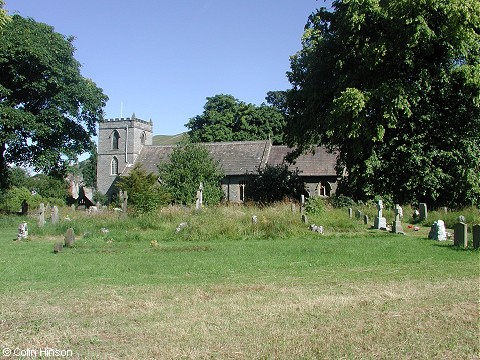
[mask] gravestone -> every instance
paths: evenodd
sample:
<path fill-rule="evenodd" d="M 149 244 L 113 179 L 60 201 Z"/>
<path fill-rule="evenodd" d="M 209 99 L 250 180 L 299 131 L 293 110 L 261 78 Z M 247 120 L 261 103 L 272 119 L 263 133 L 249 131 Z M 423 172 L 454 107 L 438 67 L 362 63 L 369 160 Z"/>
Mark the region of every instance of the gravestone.
<path fill-rule="evenodd" d="M 393 223 L 392 224 L 392 232 L 398 234 L 404 234 L 401 222 L 401 216 L 403 215 L 403 211 L 400 205 L 396 203 L 395 208 L 395 219 Z"/>
<path fill-rule="evenodd" d="M 203 202 L 203 184 L 204 183 L 200 182 L 199 188 L 196 195 L 196 210 L 200 210 L 202 208 Z"/>
<path fill-rule="evenodd" d="M 355 218 L 358 219 L 362 219 L 363 215 L 362 211 L 361 211 L 357 209 L 355 212 Z"/>
<path fill-rule="evenodd" d="M 467 224 L 463 223 L 464 222 L 460 222 L 454 225 L 454 246 L 457 246 L 466 248 L 468 247 L 467 230 Z"/>
<path fill-rule="evenodd" d="M 307 215 L 303 214 L 302 215 L 302 221 L 304 224 L 308 224 L 308 220 Z"/>
<path fill-rule="evenodd" d="M 480 224 L 475 224 L 477 225 L 473 225 L 472 229 L 473 235 L 473 245 L 475 249 L 478 249 L 480 246 Z"/>
<path fill-rule="evenodd" d="M 301 195 L 301 214 L 303 214 L 305 209 L 304 210 L 305 206 L 305 196 L 303 195 Z"/>
<path fill-rule="evenodd" d="M 253 225 L 257 225 L 258 221 L 258 219 L 256 215 L 253 215 L 252 218 L 252 223 Z"/>
<path fill-rule="evenodd" d="M 58 224 L 59 220 L 59 211 L 57 206 L 54 206 L 52 210 L 51 219 L 52 224 Z"/>
<path fill-rule="evenodd" d="M 457 220 L 459 221 L 457 222 L 464 223 L 466 222 L 465 216 L 461 215 L 460 215 Z"/>
<path fill-rule="evenodd" d="M 378 211 L 377 215 L 374 220 L 374 228 L 379 229 L 386 229 L 386 218 L 382 216 L 383 205 L 383 201 L 382 200 L 378 200 L 377 205 L 377 211 Z"/>
<path fill-rule="evenodd" d="M 21 212 L 23 216 L 29 215 L 28 214 L 28 210 L 29 206 L 26 200 L 23 200 L 21 205 L 22 207 L 22 208 Z"/>
<path fill-rule="evenodd" d="M 348 208 L 348 212 L 349 218 L 352 218 L 353 216 L 353 212 L 352 208 Z"/>
<path fill-rule="evenodd" d="M 324 234 L 324 230 L 323 226 L 318 226 L 314 224 L 313 224 L 309 226 L 310 231 L 315 232 L 322 234 Z"/>
<path fill-rule="evenodd" d="M 363 220 L 364 218 L 364 224 L 367 225 L 369 224 L 369 219 L 368 215 L 364 215 Z"/>
<path fill-rule="evenodd" d="M 292 213 L 296 213 L 296 207 L 295 203 L 292 203 L 291 205 L 291 209 Z"/>
<path fill-rule="evenodd" d="M 62 251 L 63 249 L 63 243 L 60 241 L 59 241 L 54 244 L 54 253 L 58 253 Z"/>
<path fill-rule="evenodd" d="M 68 248 L 72 247 L 75 241 L 75 237 L 73 228 L 68 228 L 65 237 L 65 247 L 69 247 Z"/>
<path fill-rule="evenodd" d="M 76 210 L 75 204 L 72 204 L 71 206 L 71 210 L 74 211 Z"/>
<path fill-rule="evenodd" d="M 41 203 L 39 209 L 39 216 L 38 225 L 39 227 L 43 227 L 45 224 L 45 207 L 43 203 Z"/>
<path fill-rule="evenodd" d="M 443 241 L 447 240 L 447 235 L 445 225 L 443 220 L 436 220 L 431 226 L 430 232 L 429 233 L 428 238 L 434 240 Z"/>
<path fill-rule="evenodd" d="M 20 224 L 18 228 L 17 240 L 19 241 L 25 239 L 27 239 L 28 235 L 28 224 L 25 222 L 24 222 Z"/>
<path fill-rule="evenodd" d="M 422 221 L 428 219 L 427 203 L 419 203 L 419 220 Z"/>
<path fill-rule="evenodd" d="M 122 205 L 122 212 L 126 214 L 127 213 L 128 203 L 128 195 L 127 191 L 123 191 L 122 193 L 121 191 Z"/>

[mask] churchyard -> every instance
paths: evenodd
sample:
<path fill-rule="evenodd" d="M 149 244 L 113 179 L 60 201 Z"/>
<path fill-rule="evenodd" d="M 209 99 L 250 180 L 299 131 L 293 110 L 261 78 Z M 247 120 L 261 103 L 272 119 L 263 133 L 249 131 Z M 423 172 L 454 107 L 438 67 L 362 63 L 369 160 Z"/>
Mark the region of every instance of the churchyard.
<path fill-rule="evenodd" d="M 301 206 L 284 203 L 269 207 L 235 206 L 193 208 L 169 207 L 156 214 L 134 216 L 121 211 L 103 210 L 90 213 L 69 208 L 35 210 L 27 216 L 0 216 L 0 243 L 2 275 L 0 279 L 0 336 L 2 351 L 16 351 L 25 358 L 38 358 L 42 349 L 54 349 L 71 359 L 325 359 L 352 358 L 479 359 L 479 308 L 480 252 L 473 248 L 473 225 L 480 223 L 480 210 L 475 208 L 455 212 L 439 210 L 413 216 L 414 208 L 392 209 L 377 205 L 336 209 L 330 208 L 302 217 Z M 444 221 L 446 241 L 428 240 L 432 223 L 438 220 Z M 455 244 L 453 233 L 460 219 L 466 226 L 467 248 L 462 241 Z"/>

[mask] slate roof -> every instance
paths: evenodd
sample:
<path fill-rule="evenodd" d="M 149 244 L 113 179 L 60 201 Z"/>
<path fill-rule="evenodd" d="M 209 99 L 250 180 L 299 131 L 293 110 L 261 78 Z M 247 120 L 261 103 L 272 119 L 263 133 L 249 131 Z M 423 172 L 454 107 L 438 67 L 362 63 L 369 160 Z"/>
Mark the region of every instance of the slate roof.
<path fill-rule="evenodd" d="M 298 157 L 293 164 L 289 164 L 289 170 L 293 171 L 297 169 L 299 170 L 299 175 L 304 176 L 336 176 L 336 171 L 335 169 L 337 157 L 337 153 L 330 153 L 323 147 L 316 147 L 313 153 L 309 152 Z M 268 160 L 268 164 L 273 166 L 285 163 L 284 158 L 292 149 L 286 146 L 272 146 Z"/>
<path fill-rule="evenodd" d="M 273 146 L 270 141 L 246 141 L 242 142 L 228 142 L 206 143 L 203 144 L 215 160 L 218 161 L 226 176 L 239 175 L 256 172 L 259 167 L 265 166 L 265 164 L 276 165 L 284 163 L 284 158 L 291 149 L 286 146 Z M 335 172 L 336 154 L 328 154 L 324 148 L 318 147 L 314 154 L 306 154 L 299 157 L 294 164 L 288 166 L 292 170 L 299 169 L 301 176 L 336 176 Z M 162 162 L 169 161 L 169 155 L 177 145 L 165 145 L 163 146 L 145 146 L 141 151 L 135 163 L 141 163 L 144 169 L 148 172 L 158 173 L 157 165 Z M 124 170 L 122 175 L 127 175 L 134 166 L 129 166 Z"/>

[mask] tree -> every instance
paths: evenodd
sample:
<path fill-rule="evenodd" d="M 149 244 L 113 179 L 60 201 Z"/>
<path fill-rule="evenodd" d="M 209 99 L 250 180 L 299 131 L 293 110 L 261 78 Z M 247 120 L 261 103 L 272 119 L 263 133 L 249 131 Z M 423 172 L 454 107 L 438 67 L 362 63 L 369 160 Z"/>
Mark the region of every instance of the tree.
<path fill-rule="evenodd" d="M 259 106 L 242 102 L 230 95 L 222 95 L 211 97 L 207 97 L 207 101 L 204 107 L 204 111 L 202 115 L 198 115 L 190 119 L 186 126 L 190 129 L 189 134 L 190 140 L 194 142 L 246 141 L 271 139 L 273 143 L 278 144 L 283 143 L 283 135 L 285 123 L 285 119 L 280 110 L 274 107 L 263 104 Z"/>
<path fill-rule="evenodd" d="M 169 161 L 159 165 L 159 175 L 161 182 L 166 188 L 176 203 L 185 204 L 185 205 L 194 203 L 196 198 L 196 194 L 201 182 L 203 185 L 203 201 L 207 204 L 218 204 L 222 199 L 224 194 L 221 186 L 221 182 L 224 176 L 218 164 L 210 155 L 204 145 L 196 143 L 184 143 L 175 147 L 169 157 Z"/>
<path fill-rule="evenodd" d="M 96 134 L 96 122 L 101 119 L 107 98 L 93 81 L 82 77 L 80 73 L 80 64 L 74 58 L 73 38 L 56 33 L 51 26 L 15 15 L 4 27 L 1 36 L 0 51 L 0 187 L 5 188 L 9 164 L 25 165 L 32 166 L 35 170 L 62 175 L 69 160 L 90 149 L 92 145 L 91 136 Z"/>
<path fill-rule="evenodd" d="M 127 191 L 129 201 L 139 213 L 147 213 L 155 211 L 162 205 L 168 204 L 171 200 L 170 196 L 164 188 L 158 182 L 158 177 L 152 173 L 148 173 L 139 165 L 134 167 L 128 176 L 122 177 L 118 183 L 118 187 L 124 191 Z"/>
<path fill-rule="evenodd" d="M 84 185 L 88 187 L 92 187 L 92 188 L 96 187 L 97 167 L 97 151 L 95 146 L 90 151 L 90 157 L 87 159 L 79 163 L 78 166 L 81 172 L 83 179 Z"/>
<path fill-rule="evenodd" d="M 333 11 L 322 8 L 310 16 L 303 36 L 303 48 L 291 58 L 291 71 L 287 74 L 292 87 L 287 96 L 289 113 L 287 138 L 290 145 L 298 145 L 301 152 L 313 144 L 323 144 L 340 151 L 339 174 L 348 174 L 339 190 L 358 199 L 365 199 L 384 194 L 393 196 L 394 201 L 404 203 L 422 201 L 434 205 L 462 206 L 480 203 L 480 4 L 477 0 L 454 1 L 445 0 L 338 0 L 333 2 Z"/>
<path fill-rule="evenodd" d="M 0 0 L 0 32 L 2 28 L 8 21 L 9 20 L 9 16 L 7 14 L 6 10 L 3 9 L 4 3 L 4 1 L 2 0 Z"/>
<path fill-rule="evenodd" d="M 263 168 L 259 169 L 257 174 L 248 174 L 247 180 L 245 196 L 247 200 L 265 204 L 277 202 L 289 198 L 298 200 L 302 194 L 306 194 L 305 184 L 297 172 L 290 171 L 286 165 L 279 165 L 273 166 L 268 164 Z"/>

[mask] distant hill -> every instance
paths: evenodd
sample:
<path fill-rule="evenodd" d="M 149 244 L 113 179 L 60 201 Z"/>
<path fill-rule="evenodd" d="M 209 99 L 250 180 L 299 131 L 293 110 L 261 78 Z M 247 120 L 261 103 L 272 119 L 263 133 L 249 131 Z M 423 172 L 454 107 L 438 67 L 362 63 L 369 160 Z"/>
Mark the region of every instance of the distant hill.
<path fill-rule="evenodd" d="M 153 136 L 152 143 L 152 145 L 171 145 L 176 144 L 180 142 L 187 136 L 186 132 L 175 135 L 157 135 Z"/>

